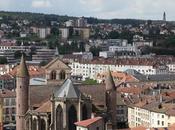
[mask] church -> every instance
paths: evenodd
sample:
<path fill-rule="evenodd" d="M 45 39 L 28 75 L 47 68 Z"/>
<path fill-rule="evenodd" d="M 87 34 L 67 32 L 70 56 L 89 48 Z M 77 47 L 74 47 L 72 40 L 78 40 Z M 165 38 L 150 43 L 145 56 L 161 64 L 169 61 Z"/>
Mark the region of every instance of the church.
<path fill-rule="evenodd" d="M 38 107 L 32 106 L 31 95 L 31 89 L 29 86 L 29 80 L 30 78 L 24 56 L 22 56 L 19 68 L 17 72 L 16 83 L 16 124 L 16 130 L 76 130 L 75 122 L 84 120 L 89 119 L 99 114 L 103 114 L 105 122 L 111 125 L 113 130 L 117 128 L 116 115 L 116 98 L 117 94 L 115 85 L 110 70 L 108 73 L 106 80 L 106 84 L 104 88 L 102 88 L 103 93 L 99 93 L 105 102 L 104 106 L 105 106 L 106 110 L 101 113 L 97 112 L 94 108 L 93 100 L 94 100 L 90 94 L 84 93 L 86 91 L 82 91 L 84 86 L 79 86 L 73 83 L 70 77 L 70 68 L 65 65 L 64 63 L 57 59 L 54 60 L 46 66 L 46 72 L 48 84 L 56 80 L 58 82 L 62 80 L 61 85 L 57 85 L 53 88 L 49 99 L 45 101 Z M 60 70 L 55 68 L 56 67 L 62 68 Z M 95 89 L 94 89 L 92 93 L 95 93 Z"/>

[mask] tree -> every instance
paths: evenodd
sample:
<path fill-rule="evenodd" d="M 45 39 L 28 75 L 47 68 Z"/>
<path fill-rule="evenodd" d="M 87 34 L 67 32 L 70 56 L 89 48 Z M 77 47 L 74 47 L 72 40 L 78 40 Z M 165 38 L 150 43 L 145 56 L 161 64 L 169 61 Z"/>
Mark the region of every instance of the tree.
<path fill-rule="evenodd" d="M 100 53 L 101 49 L 102 48 L 93 46 L 90 48 L 90 52 L 92 52 L 93 56 L 99 56 L 99 51 Z"/>
<path fill-rule="evenodd" d="M 0 57 L 0 64 L 7 64 L 8 62 L 6 57 Z"/>
<path fill-rule="evenodd" d="M 119 33 L 116 31 L 111 31 L 108 36 L 110 40 L 111 39 L 118 39 L 119 37 Z"/>
<path fill-rule="evenodd" d="M 14 53 L 14 58 L 16 59 L 20 59 L 22 55 L 21 50 L 20 52 L 19 50 Z"/>

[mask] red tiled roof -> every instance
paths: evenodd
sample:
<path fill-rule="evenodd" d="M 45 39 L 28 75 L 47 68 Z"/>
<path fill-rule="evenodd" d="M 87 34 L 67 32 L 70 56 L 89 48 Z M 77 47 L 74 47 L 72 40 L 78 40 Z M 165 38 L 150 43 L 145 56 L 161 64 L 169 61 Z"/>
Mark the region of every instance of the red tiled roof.
<path fill-rule="evenodd" d="M 3 75 L 1 75 L 0 78 L 0 80 L 8 80 L 13 79 L 11 75 L 7 74 Z"/>
<path fill-rule="evenodd" d="M 39 77 L 45 75 L 45 70 L 44 69 L 37 66 L 28 66 L 28 69 L 30 77 Z M 14 76 L 16 76 L 17 70 L 17 68 L 20 66 L 17 66 L 13 68 L 9 73 Z"/>
<path fill-rule="evenodd" d="M 90 119 L 81 121 L 74 123 L 74 124 L 78 126 L 87 127 L 92 124 L 102 119 L 102 117 L 97 117 Z"/>

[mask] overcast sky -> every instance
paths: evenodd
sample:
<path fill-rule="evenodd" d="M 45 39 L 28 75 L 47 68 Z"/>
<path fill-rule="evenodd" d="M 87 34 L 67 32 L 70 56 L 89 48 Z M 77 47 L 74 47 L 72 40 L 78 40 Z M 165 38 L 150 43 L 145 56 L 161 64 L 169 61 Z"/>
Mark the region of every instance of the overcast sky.
<path fill-rule="evenodd" d="M 91 16 L 101 18 L 109 18 L 107 19 L 116 18 L 126 18 L 147 19 L 159 19 L 157 20 L 163 19 L 163 12 L 166 11 L 167 16 L 167 20 L 175 20 L 175 0 L 0 0 L 0 10 L 9 11 L 13 11 L 34 12 L 44 13 L 55 14 L 63 15 L 80 16 Z"/>

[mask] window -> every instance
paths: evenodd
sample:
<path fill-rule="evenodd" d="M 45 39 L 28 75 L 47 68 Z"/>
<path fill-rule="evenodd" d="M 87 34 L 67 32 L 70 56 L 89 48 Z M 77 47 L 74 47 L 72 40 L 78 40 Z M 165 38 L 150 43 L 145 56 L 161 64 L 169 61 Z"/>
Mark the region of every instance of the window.
<path fill-rule="evenodd" d="M 162 121 L 162 126 L 164 126 L 164 121 Z"/>
<path fill-rule="evenodd" d="M 160 121 L 158 120 L 157 124 L 160 125 Z"/>
<path fill-rule="evenodd" d="M 52 80 L 56 80 L 56 71 L 54 69 L 51 73 L 51 75 L 50 79 Z"/>
<path fill-rule="evenodd" d="M 162 115 L 162 118 L 164 118 L 164 115 Z"/>
<path fill-rule="evenodd" d="M 64 72 L 63 69 L 60 73 L 60 79 L 63 80 L 66 78 L 65 70 Z"/>

